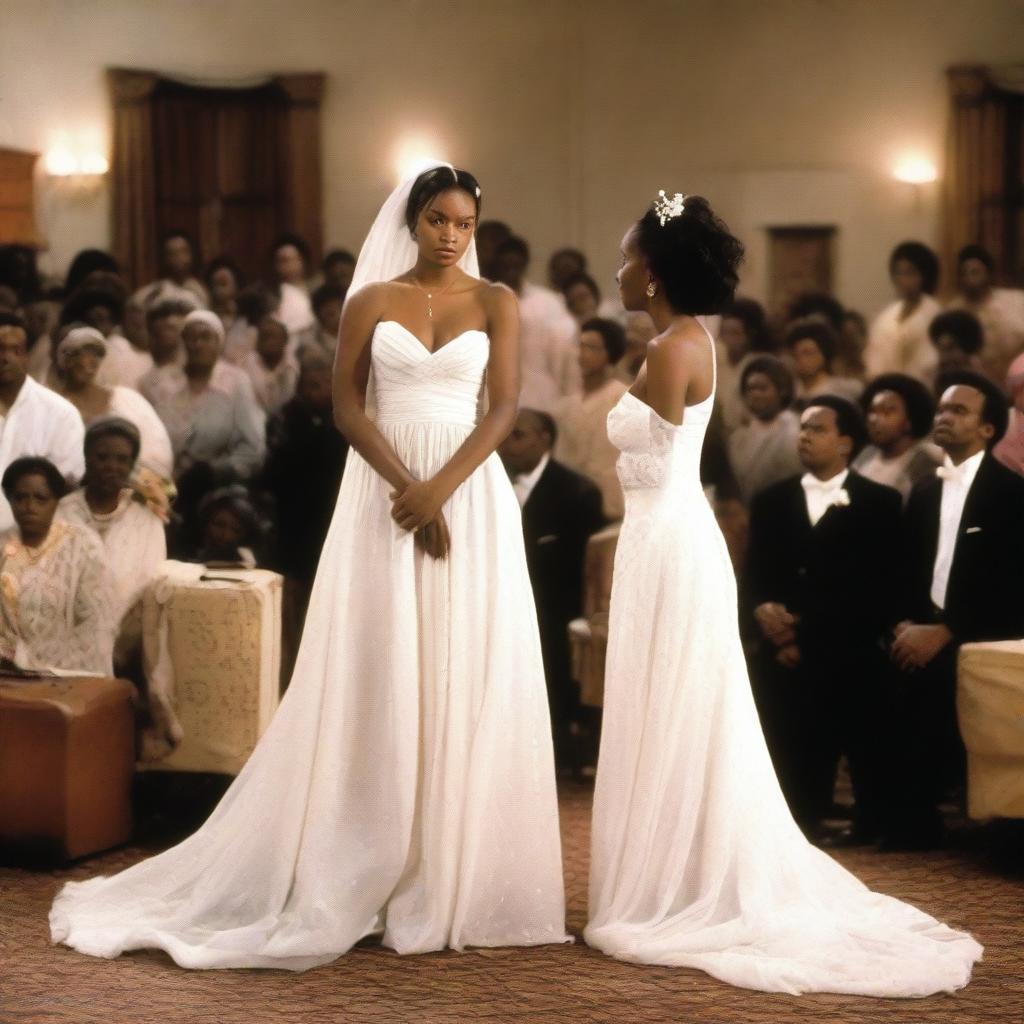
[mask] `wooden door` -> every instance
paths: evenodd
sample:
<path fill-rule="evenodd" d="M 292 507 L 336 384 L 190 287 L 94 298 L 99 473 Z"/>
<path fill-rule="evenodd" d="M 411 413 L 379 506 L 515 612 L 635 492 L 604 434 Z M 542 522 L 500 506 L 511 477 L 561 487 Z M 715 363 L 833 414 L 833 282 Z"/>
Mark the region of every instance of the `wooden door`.
<path fill-rule="evenodd" d="M 201 264 L 219 255 L 231 255 L 250 279 L 266 274 L 269 249 L 276 235 L 287 228 L 284 198 L 284 158 L 281 145 L 285 103 L 283 94 L 274 84 L 252 89 L 201 89 L 161 80 L 155 90 L 153 100 L 153 149 L 155 161 L 155 217 L 157 238 L 171 230 L 185 230 L 196 242 Z"/>
<path fill-rule="evenodd" d="M 805 292 L 833 293 L 834 249 L 836 230 L 833 226 L 793 226 L 769 228 L 769 263 L 770 271 L 769 304 L 775 316 L 784 316 L 795 298 Z"/>

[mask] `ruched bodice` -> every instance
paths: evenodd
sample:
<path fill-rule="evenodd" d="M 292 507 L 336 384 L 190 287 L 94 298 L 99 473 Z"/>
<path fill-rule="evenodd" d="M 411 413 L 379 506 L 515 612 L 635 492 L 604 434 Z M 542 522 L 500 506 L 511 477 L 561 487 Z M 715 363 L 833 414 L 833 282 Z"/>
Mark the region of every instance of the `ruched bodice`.
<path fill-rule="evenodd" d="M 489 339 L 485 332 L 478 330 L 465 331 L 432 353 L 407 329 L 396 321 L 385 320 L 377 323 L 371 343 L 371 359 L 377 424 L 429 422 L 473 426 L 477 421 L 479 399 L 489 354 Z"/>

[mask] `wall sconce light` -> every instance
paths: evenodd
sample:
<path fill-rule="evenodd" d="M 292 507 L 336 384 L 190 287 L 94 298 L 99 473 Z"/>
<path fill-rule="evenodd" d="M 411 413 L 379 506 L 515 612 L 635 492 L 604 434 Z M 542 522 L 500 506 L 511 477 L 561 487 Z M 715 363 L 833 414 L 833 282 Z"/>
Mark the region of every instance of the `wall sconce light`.
<path fill-rule="evenodd" d="M 898 161 L 893 170 L 893 177 L 897 180 L 909 184 L 918 186 L 935 182 L 939 176 L 934 164 L 926 158 L 919 156 L 907 156 Z"/>
<path fill-rule="evenodd" d="M 439 143 L 422 136 L 402 139 L 395 150 L 394 167 L 397 183 L 401 183 L 440 161 L 439 153 L 444 152 L 444 147 Z"/>
<path fill-rule="evenodd" d="M 95 152 L 76 153 L 69 146 L 56 146 L 46 154 L 44 165 L 47 174 L 61 191 L 80 193 L 99 191 L 103 184 L 103 180 L 109 169 L 109 162 L 102 154 Z"/>

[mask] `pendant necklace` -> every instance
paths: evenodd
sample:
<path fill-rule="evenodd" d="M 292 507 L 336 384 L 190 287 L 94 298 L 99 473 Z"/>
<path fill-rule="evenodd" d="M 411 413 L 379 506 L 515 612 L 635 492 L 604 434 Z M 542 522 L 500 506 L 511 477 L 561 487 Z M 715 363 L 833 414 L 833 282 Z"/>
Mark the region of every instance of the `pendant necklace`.
<path fill-rule="evenodd" d="M 435 292 L 429 290 L 420 283 L 413 273 L 412 279 L 418 288 L 425 293 L 427 298 L 428 318 L 433 320 L 432 299 Z M 448 291 L 456 282 L 457 279 L 454 279 L 447 285 L 435 293 L 441 295 Z"/>

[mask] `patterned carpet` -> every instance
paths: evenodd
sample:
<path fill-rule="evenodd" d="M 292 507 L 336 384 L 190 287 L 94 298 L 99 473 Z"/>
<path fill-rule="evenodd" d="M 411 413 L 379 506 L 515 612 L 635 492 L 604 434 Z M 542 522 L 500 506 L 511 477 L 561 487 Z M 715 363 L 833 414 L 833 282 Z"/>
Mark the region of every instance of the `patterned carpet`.
<path fill-rule="evenodd" d="M 770 1024 L 793 1022 L 935 1024 L 1024 1021 L 1024 972 L 1021 958 L 1024 880 L 991 852 L 997 838 L 989 828 L 960 831 L 950 849 L 926 854 L 841 853 L 840 859 L 872 887 L 908 900 L 950 924 L 970 930 L 987 948 L 970 986 L 959 994 L 916 1001 L 876 1000 L 820 995 L 789 997 L 734 989 L 693 970 L 632 967 L 610 960 L 582 945 L 401 957 L 374 946 L 361 947 L 329 965 L 300 975 L 275 971 L 182 971 L 163 952 L 139 951 L 108 962 L 48 944 L 47 909 L 62 880 L 115 871 L 167 844 L 170 832 L 157 839 L 150 821 L 140 843 L 55 872 L 0 867 L 0 1024 L 316 1024 L 320 1023 L 459 1024 L 470 1022 L 545 1024 L 680 1022 Z M 585 921 L 589 789 L 567 784 L 561 799 L 571 931 L 578 936 Z"/>

